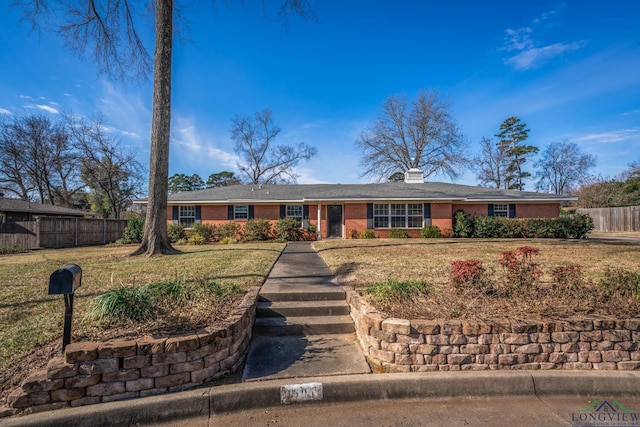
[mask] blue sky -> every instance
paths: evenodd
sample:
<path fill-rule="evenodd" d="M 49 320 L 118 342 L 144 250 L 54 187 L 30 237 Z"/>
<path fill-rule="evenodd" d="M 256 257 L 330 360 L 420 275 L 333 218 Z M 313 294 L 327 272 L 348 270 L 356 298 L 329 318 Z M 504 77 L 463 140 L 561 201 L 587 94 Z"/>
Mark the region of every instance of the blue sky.
<path fill-rule="evenodd" d="M 403 92 L 412 97 L 421 89 L 435 89 L 451 102 L 451 110 L 469 143 L 469 155 L 477 154 L 481 137 L 494 135 L 505 118 L 517 115 L 531 130 L 528 143 L 541 147 L 567 139 L 578 144 L 584 152 L 598 156 L 594 173 L 615 177 L 632 161 L 640 159 L 640 1 L 469 1 L 364 1 L 324 0 L 316 2 L 317 22 L 291 21 L 287 29 L 276 18 L 276 9 L 257 1 L 242 2 L 189 2 L 186 10 L 188 42 L 177 42 L 174 47 L 173 86 L 173 110 L 170 173 L 198 174 L 205 179 L 213 172 L 236 169 L 237 162 L 229 132 L 231 120 L 236 114 L 249 115 L 269 107 L 282 130 L 278 143 L 286 144 L 306 143 L 318 148 L 318 157 L 298 165 L 299 183 L 363 183 L 355 139 L 378 117 L 381 103 L 390 95 Z M 32 33 L 28 24 L 20 22 L 20 14 L 3 2 L 0 15 L 0 115 L 43 113 L 56 120 L 61 112 L 89 115 L 99 112 L 104 116 L 111 131 L 123 144 L 137 153 L 143 166 L 148 164 L 152 93 L 150 82 L 142 85 L 111 82 L 98 74 L 92 61 L 75 56 L 54 32 Z M 138 20 L 146 40 L 154 40 L 149 20 Z M 475 173 L 467 170 L 456 182 L 476 185 Z M 525 189 L 533 189 L 533 182 L 528 182 Z"/>

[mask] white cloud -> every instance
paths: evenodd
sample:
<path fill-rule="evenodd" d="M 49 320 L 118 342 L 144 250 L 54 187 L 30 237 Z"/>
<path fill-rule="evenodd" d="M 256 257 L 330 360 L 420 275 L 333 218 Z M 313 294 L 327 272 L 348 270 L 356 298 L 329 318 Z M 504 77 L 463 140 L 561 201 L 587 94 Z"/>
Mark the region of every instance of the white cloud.
<path fill-rule="evenodd" d="M 55 108 L 51 107 L 47 105 L 39 104 L 28 104 L 30 105 L 25 105 L 25 108 L 35 109 L 39 109 L 48 112 L 52 114 L 59 114 L 59 111 Z"/>
<path fill-rule="evenodd" d="M 8 110 L 3 108 L 0 108 L 0 114 L 12 115 L 11 111 Z"/>
<path fill-rule="evenodd" d="M 640 138 L 640 128 L 631 128 L 629 129 L 624 129 L 605 132 L 587 134 L 575 136 L 571 138 L 571 142 L 579 142 L 603 144 L 609 144 L 633 140 Z"/>
<path fill-rule="evenodd" d="M 331 182 L 329 182 L 318 178 L 318 174 L 314 172 L 314 170 L 308 168 L 304 168 L 296 167 L 294 170 L 298 184 L 327 184 Z"/>
<path fill-rule="evenodd" d="M 511 65 L 515 68 L 521 70 L 525 70 L 537 67 L 538 66 L 550 59 L 561 55 L 566 52 L 576 51 L 585 46 L 584 40 L 579 42 L 565 43 L 557 43 L 542 47 L 530 47 L 505 60 L 506 64 Z"/>
<path fill-rule="evenodd" d="M 532 36 L 540 25 L 555 15 L 557 11 L 550 11 L 539 16 L 533 19 L 530 26 L 514 29 L 505 29 L 504 45 L 501 50 L 515 53 L 511 56 L 504 59 L 504 63 L 513 67 L 519 70 L 525 70 L 535 68 L 553 58 L 560 56 L 565 53 L 575 51 L 580 49 L 586 45 L 586 41 L 559 42 L 540 46 L 540 43 L 535 40 Z"/>

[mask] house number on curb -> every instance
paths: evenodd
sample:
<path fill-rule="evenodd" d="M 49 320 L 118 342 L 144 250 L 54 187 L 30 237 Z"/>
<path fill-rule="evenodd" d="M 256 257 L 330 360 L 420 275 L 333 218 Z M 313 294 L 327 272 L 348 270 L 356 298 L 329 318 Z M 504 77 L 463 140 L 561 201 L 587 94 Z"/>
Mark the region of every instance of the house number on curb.
<path fill-rule="evenodd" d="M 311 401 L 323 400 L 323 387 L 322 383 L 307 383 L 305 384 L 293 384 L 281 386 L 281 403 L 286 404 Z"/>

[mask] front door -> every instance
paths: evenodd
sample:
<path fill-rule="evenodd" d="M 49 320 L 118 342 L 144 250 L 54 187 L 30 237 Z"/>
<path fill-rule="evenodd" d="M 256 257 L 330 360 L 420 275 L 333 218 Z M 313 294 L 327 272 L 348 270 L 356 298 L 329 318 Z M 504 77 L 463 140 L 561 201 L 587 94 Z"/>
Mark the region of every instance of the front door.
<path fill-rule="evenodd" d="M 327 238 L 343 238 L 342 229 L 342 205 L 327 205 L 327 212 L 328 223 Z"/>

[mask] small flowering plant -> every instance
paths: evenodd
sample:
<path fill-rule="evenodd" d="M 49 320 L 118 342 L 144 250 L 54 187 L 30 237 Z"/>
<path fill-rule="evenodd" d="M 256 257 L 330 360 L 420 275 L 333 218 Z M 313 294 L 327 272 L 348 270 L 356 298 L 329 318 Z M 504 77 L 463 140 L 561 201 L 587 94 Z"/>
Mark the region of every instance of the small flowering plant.
<path fill-rule="evenodd" d="M 518 289 L 522 287 L 530 287 L 536 285 L 542 273 L 537 264 L 533 260 L 533 256 L 539 254 L 539 249 L 531 246 L 521 246 L 514 251 L 502 252 L 498 262 L 502 267 L 505 273 L 506 279 L 510 288 Z"/>

